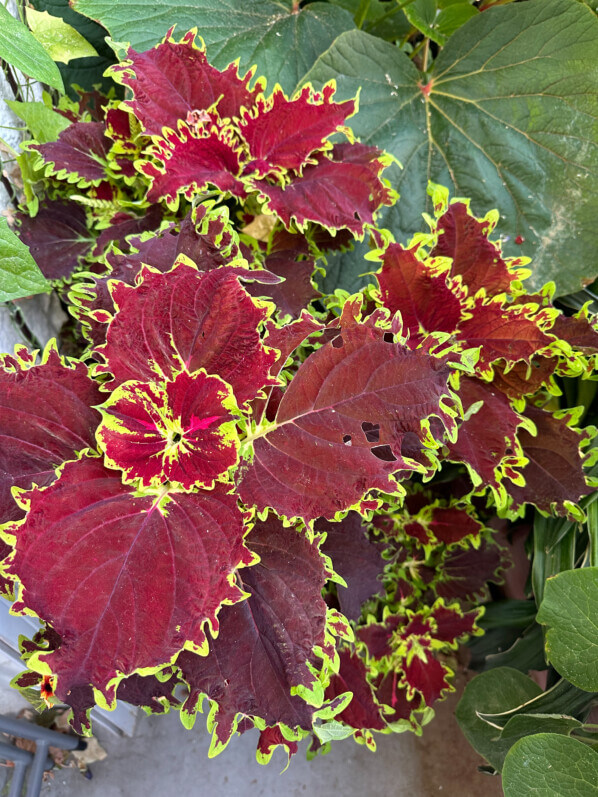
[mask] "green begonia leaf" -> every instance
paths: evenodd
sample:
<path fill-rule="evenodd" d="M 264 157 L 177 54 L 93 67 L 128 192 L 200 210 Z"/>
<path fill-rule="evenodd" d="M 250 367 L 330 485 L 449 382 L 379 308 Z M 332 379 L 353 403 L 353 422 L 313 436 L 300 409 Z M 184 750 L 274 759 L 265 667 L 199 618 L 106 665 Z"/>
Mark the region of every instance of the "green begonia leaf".
<path fill-rule="evenodd" d="M 59 90 L 64 91 L 63 83 L 58 68 L 48 53 L 21 21 L 12 16 L 6 8 L 0 4 L 0 57 L 26 75 Z"/>
<path fill-rule="evenodd" d="M 445 44 L 448 37 L 469 19 L 477 14 L 479 10 L 470 4 L 469 0 L 453 0 L 449 2 L 445 0 L 415 0 L 405 6 L 404 11 L 405 15 L 411 24 L 432 40 L 441 45 Z"/>
<path fill-rule="evenodd" d="M 515 744 L 506 757 L 503 770 L 503 786 L 505 797 L 527 797 L 532 794 L 541 797 L 590 797 L 598 795 L 598 753 L 579 741 L 564 736 L 548 733 L 540 733 L 522 739 Z"/>
<path fill-rule="evenodd" d="M 521 672 L 508 668 L 496 668 L 475 677 L 467 686 L 456 710 L 456 718 L 464 734 L 472 746 L 497 770 L 501 770 L 505 756 L 513 743 L 510 738 L 503 741 L 499 738 L 501 731 L 480 718 L 477 713 L 496 713 L 515 708 L 539 695 L 542 691 L 538 685 Z"/>
<path fill-rule="evenodd" d="M 132 0 L 126 3 L 116 3 L 111 0 L 74 0 L 73 5 L 76 10 L 98 21 L 107 28 L 115 41 L 128 42 L 138 51 L 148 49 L 160 41 L 171 26 L 177 24 L 177 37 L 195 26 L 205 42 L 210 63 L 219 68 L 223 68 L 236 59 L 240 60 L 240 71 L 243 75 L 250 67 L 257 64 L 258 74 L 266 76 L 270 89 L 278 81 L 286 92 L 291 90 L 324 50 L 328 48 L 338 34 L 353 27 L 352 16 L 344 9 L 325 3 L 312 3 L 301 9 L 294 10 L 291 1 L 254 0 L 250 3 L 240 0 L 194 0 L 183 2 L 176 0 L 163 0 L 160 4 L 149 5 L 141 0 Z"/>
<path fill-rule="evenodd" d="M 50 290 L 50 285 L 43 276 L 28 249 L 8 227 L 6 219 L 0 218 L 0 301 L 6 301 L 21 298 Z"/>
<path fill-rule="evenodd" d="M 497 206 L 502 214 L 497 231 L 505 237 L 505 254 L 533 257 L 532 287 L 554 278 L 558 293 L 572 292 L 598 273 L 593 242 L 598 204 L 598 63 L 590 54 L 598 47 L 598 20 L 595 14 L 576 0 L 530 0 L 524 3 L 492 8 L 472 18 L 449 39 L 435 61 L 432 73 L 425 77 L 398 48 L 358 30 L 341 34 L 303 79 L 319 86 L 335 77 L 340 98 L 353 96 L 361 85 L 360 112 L 350 123 L 362 141 L 387 149 L 405 166 L 393 185 L 403 195 L 396 208 L 386 212 L 386 223 L 400 240 L 422 226 L 421 212 L 432 208 L 425 194 L 427 178 L 450 186 L 456 195 L 472 197 L 472 208 L 478 216 Z"/>
<path fill-rule="evenodd" d="M 590 691 L 598 691 L 598 566 L 566 571 L 547 580 L 542 603 L 537 618 L 539 622 L 547 626 L 546 635 L 546 652 L 551 664 L 563 676 L 580 688 Z"/>
<path fill-rule="evenodd" d="M 7 100 L 6 102 L 13 112 L 17 116 L 25 122 L 33 138 L 39 143 L 44 143 L 56 141 L 61 131 L 72 123 L 66 118 L 41 102 L 37 101 L 23 102 Z"/>
<path fill-rule="evenodd" d="M 399 5 L 394 3 L 390 3 L 385 0 L 371 0 L 365 9 L 362 0 L 328 0 L 332 4 L 343 8 L 350 12 L 358 26 L 361 30 L 389 41 L 395 41 L 408 35 L 412 27 Z"/>
<path fill-rule="evenodd" d="M 84 57 L 97 56 L 96 50 L 82 35 L 71 26 L 66 23 L 59 17 L 52 16 L 48 12 L 29 9 L 27 13 L 27 20 L 34 36 L 52 58 L 56 61 L 67 63 L 74 59 Z"/>

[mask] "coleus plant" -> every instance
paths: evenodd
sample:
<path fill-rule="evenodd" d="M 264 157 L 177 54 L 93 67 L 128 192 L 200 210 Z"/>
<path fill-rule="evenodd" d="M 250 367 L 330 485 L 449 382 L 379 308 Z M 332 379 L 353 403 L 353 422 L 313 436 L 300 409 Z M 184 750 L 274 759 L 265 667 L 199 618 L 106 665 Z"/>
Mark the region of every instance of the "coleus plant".
<path fill-rule="evenodd" d="M 545 512 L 580 517 L 577 501 L 591 489 L 582 471 L 592 431 L 577 429 L 578 412 L 550 412 L 558 375 L 589 375 L 594 371 L 598 336 L 585 309 L 569 319 L 552 306 L 550 286 L 530 296 L 524 290 L 525 261 L 505 258 L 490 237 L 497 215 L 476 219 L 465 200 L 453 200 L 438 186 L 431 187 L 435 208 L 429 231 L 403 246 L 376 225 L 376 211 L 397 199 L 381 175 L 389 157 L 354 140 L 345 124 L 356 102 L 335 103 L 332 83 L 317 94 L 308 86 L 290 98 L 230 66 L 223 71 L 212 68 L 191 32 L 176 43 L 170 31 L 163 42 L 145 54 L 132 51 L 109 73 L 128 90 L 124 100 L 84 96 L 78 104 L 62 101 L 57 110 L 72 121 L 54 143 L 29 143 L 24 161 L 28 205 L 16 228 L 75 319 L 60 354 L 53 341 L 40 354 L 19 346 L 1 359 L 3 589 L 15 611 L 39 617 L 42 629 L 21 647 L 28 668 L 16 685 L 71 706 L 75 730 L 88 731 L 92 706 L 113 707 L 117 698 L 159 713 L 174 705 L 188 726 L 208 698 L 214 753 L 222 749 L 235 731 L 259 728 L 258 759 L 267 760 L 278 744 L 293 754 L 299 739 L 310 734 L 312 753 L 347 735 L 374 747 L 373 733 L 421 729 L 435 702 L 449 691 L 457 643 L 478 631 L 476 605 L 507 564 L 490 527 L 492 516 L 516 517 L 528 503 Z M 329 252 L 368 234 L 376 280 L 359 294 L 322 296 L 316 286 Z"/>

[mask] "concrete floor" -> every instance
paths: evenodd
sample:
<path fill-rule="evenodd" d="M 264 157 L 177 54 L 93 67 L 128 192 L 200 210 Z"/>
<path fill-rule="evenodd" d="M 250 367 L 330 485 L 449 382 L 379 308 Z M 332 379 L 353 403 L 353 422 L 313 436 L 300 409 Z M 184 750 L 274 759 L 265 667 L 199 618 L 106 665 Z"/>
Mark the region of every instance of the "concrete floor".
<path fill-rule="evenodd" d="M 208 760 L 209 740 L 200 716 L 193 731 L 185 731 L 175 711 L 163 717 L 141 717 L 134 739 L 119 739 L 105 732 L 97 734 L 109 754 L 105 760 L 92 765 L 93 778 L 89 782 L 76 770 L 57 770 L 42 791 L 43 797 L 220 797 L 302 797 L 306 795 L 338 795 L 356 797 L 501 797 L 500 779 L 479 774 L 476 768 L 482 762 L 470 748 L 460 732 L 452 714 L 456 701 L 453 697 L 439 708 L 438 716 L 419 739 L 410 734 L 377 737 L 378 751 L 374 754 L 350 740 L 336 743 L 329 754 L 307 762 L 302 747 L 286 771 L 281 773 L 287 759 L 279 750 L 266 768 L 255 762 L 256 732 L 232 739 L 230 745 L 218 758 Z"/>

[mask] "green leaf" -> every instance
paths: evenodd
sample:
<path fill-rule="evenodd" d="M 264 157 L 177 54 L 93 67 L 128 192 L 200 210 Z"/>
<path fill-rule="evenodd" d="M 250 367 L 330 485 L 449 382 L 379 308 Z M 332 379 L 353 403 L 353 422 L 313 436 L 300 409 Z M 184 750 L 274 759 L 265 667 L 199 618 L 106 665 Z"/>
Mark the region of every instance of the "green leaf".
<path fill-rule="evenodd" d="M 470 743 L 495 769 L 500 770 L 506 755 L 512 743 L 510 740 L 500 741 L 500 730 L 490 725 L 478 716 L 478 711 L 493 714 L 517 707 L 542 693 L 540 687 L 523 673 L 509 668 L 497 668 L 476 676 L 467 686 L 456 710 L 456 718 L 464 734 Z"/>
<path fill-rule="evenodd" d="M 57 66 L 41 45 L 22 22 L 11 15 L 4 6 L 0 4 L 0 57 L 26 75 L 59 90 L 64 91 L 63 83 Z"/>
<path fill-rule="evenodd" d="M 24 297 L 43 292 L 49 291 L 51 286 L 43 276 L 28 249 L 10 229 L 6 219 L 0 217 L 0 301 L 7 301 Z"/>
<path fill-rule="evenodd" d="M 521 739 L 514 745 L 505 759 L 502 782 L 505 797 L 527 797 L 534 794 L 540 797 L 590 797 L 598 795 L 598 753 L 579 741 L 559 735 L 547 733 L 541 733 Z"/>
<path fill-rule="evenodd" d="M 375 284 L 375 278 L 368 274 L 377 269 L 377 265 L 363 258 L 371 251 L 366 239 L 365 240 L 360 242 L 355 242 L 353 249 L 343 252 L 331 252 L 326 254 L 326 275 L 323 276 L 318 272 L 313 276 L 319 290 L 325 294 L 332 294 L 336 289 L 341 288 L 352 294 L 359 291 L 368 284 Z"/>
<path fill-rule="evenodd" d="M 76 95 L 71 86 L 76 85 L 87 91 L 91 91 L 95 85 L 99 85 L 102 92 L 107 93 L 110 88 L 114 88 L 114 84 L 111 79 L 103 77 L 104 71 L 116 61 L 113 50 L 106 44 L 105 37 L 109 34 L 104 28 L 93 21 L 71 9 L 68 0 L 32 0 L 32 5 L 39 11 L 47 11 L 53 16 L 62 18 L 65 22 L 76 30 L 90 43 L 98 53 L 97 57 L 76 58 L 67 64 L 59 64 L 59 68 L 69 95 L 72 99 L 76 99 Z"/>
<path fill-rule="evenodd" d="M 395 212 L 389 211 L 386 222 L 401 241 L 421 226 L 421 212 L 432 210 L 425 191 L 428 178 L 447 185 L 459 196 L 472 196 L 472 208 L 478 216 L 497 206 L 502 214 L 497 231 L 507 237 L 505 254 L 530 256 L 534 259 L 531 283 L 534 288 L 554 278 L 559 293 L 572 292 L 598 272 L 594 249 L 595 219 L 598 214 L 598 62 L 592 55 L 598 48 L 598 19 L 585 5 L 571 0 L 532 0 L 491 9 L 472 18 L 450 38 L 436 59 L 429 84 L 405 54 L 393 46 L 358 30 L 341 34 L 303 79 L 320 85 L 335 77 L 340 98 L 352 96 L 361 85 L 360 112 L 350 122 L 360 140 L 389 150 L 405 167 L 395 186 L 403 196 Z"/>
<path fill-rule="evenodd" d="M 17 116 L 25 122 L 33 138 L 39 143 L 46 143 L 56 141 L 61 131 L 70 125 L 70 121 L 66 118 L 41 102 L 36 101 L 28 102 L 23 102 L 7 100 L 6 102 L 13 112 Z"/>
<path fill-rule="evenodd" d="M 432 40 L 441 45 L 445 44 L 449 36 L 453 33 L 473 16 L 477 15 L 478 11 L 468 0 L 415 0 L 404 7 L 405 15 L 412 25 Z"/>
<path fill-rule="evenodd" d="M 343 9 L 326 3 L 316 2 L 294 12 L 291 0 L 254 0 L 250 3 L 240 0 L 195 0 L 184 2 L 168 0 L 149 5 L 141 0 L 131 0 L 125 3 L 116 3 L 112 0 L 74 0 L 73 5 L 76 10 L 98 21 L 108 29 L 112 38 L 118 42 L 128 41 L 138 52 L 150 48 L 163 38 L 170 26 L 177 24 L 175 36 L 180 36 L 193 27 L 197 28 L 206 45 L 209 59 L 219 69 L 239 58 L 241 75 L 254 64 L 267 79 L 271 89 L 277 81 L 286 92 L 294 89 L 299 79 L 340 33 L 353 27 L 351 15 Z"/>
<path fill-rule="evenodd" d="M 361 30 L 389 41 L 395 41 L 408 35 L 411 29 L 411 25 L 405 16 L 404 12 L 398 4 L 381 0 L 372 0 L 367 5 L 366 14 L 360 26 Z M 350 12 L 357 24 L 358 16 L 362 11 L 362 0 L 328 0 L 334 5 L 339 6 Z"/>
<path fill-rule="evenodd" d="M 554 714 L 519 714 L 510 719 L 500 734 L 501 741 L 510 740 L 512 745 L 521 738 L 537 733 L 555 733 L 569 736 L 572 731 L 582 727 L 582 722 L 572 717 Z"/>
<path fill-rule="evenodd" d="M 581 689 L 598 692 L 598 566 L 562 572 L 548 580 L 545 587 L 543 600 L 538 613 L 538 622 L 547 626 L 546 635 L 546 653 L 552 665 L 559 673 Z"/>
<path fill-rule="evenodd" d="M 27 13 L 27 20 L 34 36 L 54 61 L 68 63 L 73 59 L 93 56 L 97 56 L 97 52 L 91 44 L 72 27 L 64 22 L 60 17 L 51 16 L 48 12 L 41 12 L 30 8 Z"/>

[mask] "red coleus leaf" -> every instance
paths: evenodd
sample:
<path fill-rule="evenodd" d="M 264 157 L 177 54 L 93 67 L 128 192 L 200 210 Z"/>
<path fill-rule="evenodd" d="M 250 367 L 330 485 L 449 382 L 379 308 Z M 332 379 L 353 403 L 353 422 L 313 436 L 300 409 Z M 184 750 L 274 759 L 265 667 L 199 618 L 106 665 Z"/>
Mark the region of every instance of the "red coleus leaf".
<path fill-rule="evenodd" d="M 536 425 L 537 434 L 533 436 L 526 430 L 521 431 L 520 440 L 524 454 L 530 462 L 521 470 L 525 485 L 510 485 L 508 490 L 513 499 L 512 509 L 518 509 L 525 503 L 532 503 L 543 511 L 562 515 L 571 514 L 576 503 L 591 491 L 585 479 L 580 444 L 588 439 L 588 432 L 578 431 L 567 424 L 571 419 L 566 416 L 559 418 L 544 410 L 528 406 L 524 414 Z"/>
<path fill-rule="evenodd" d="M 288 100 L 280 88 L 276 88 L 270 99 L 259 98 L 254 108 L 243 113 L 239 129 L 248 147 L 250 160 L 245 167 L 245 175 L 255 172 L 262 177 L 274 171 L 299 170 L 308 163 L 314 163 L 313 153 L 324 148 L 326 139 L 337 131 L 349 116 L 355 112 L 355 101 L 351 100 L 340 103 L 332 102 L 335 90 L 332 85 L 326 85 L 321 93 L 314 93 L 310 86 L 305 86 L 292 100 Z"/>
<path fill-rule="evenodd" d="M 291 688 L 303 685 L 309 688 L 315 681 L 308 665 L 316 666 L 318 661 L 314 648 L 325 644 L 326 606 L 320 594 L 327 576 L 323 560 L 315 543 L 310 543 L 303 531 L 283 526 L 280 520 L 272 517 L 256 524 L 248 538 L 248 544 L 260 559 L 258 564 L 239 573 L 241 589 L 249 593 L 249 598 L 231 607 L 224 607 L 219 615 L 220 634 L 210 645 L 210 653 L 206 658 L 186 651 L 176 659 L 183 677 L 191 689 L 182 711 L 194 714 L 199 698 L 204 694 L 216 703 L 214 734 L 219 745 L 224 745 L 234 731 L 239 714 L 251 718 L 260 718 L 272 726 L 280 722 L 289 727 L 311 729 L 313 710 L 299 695 L 290 695 Z"/>
<path fill-rule="evenodd" d="M 477 411 L 460 424 L 456 441 L 447 443 L 448 450 L 447 459 L 467 464 L 478 478 L 480 484 L 498 487 L 502 474 L 500 470 L 502 464 L 519 464 L 517 454 L 519 447 L 517 441 L 517 429 L 525 421 L 513 409 L 506 395 L 492 385 L 473 378 L 463 378 L 460 383 L 459 393 L 466 414 L 474 405 L 484 402 Z"/>
<path fill-rule="evenodd" d="M 376 680 L 375 695 L 378 702 L 393 709 L 391 713 L 385 713 L 385 718 L 388 723 L 400 720 L 408 720 L 412 717 L 412 712 L 418 709 L 421 704 L 421 697 L 417 694 L 409 697 L 407 688 L 401 683 L 397 673 L 393 671 L 381 676 Z"/>
<path fill-rule="evenodd" d="M 461 322 L 458 334 L 459 339 L 468 347 L 480 347 L 480 356 L 476 367 L 479 372 L 488 375 L 492 374 L 492 364 L 499 359 L 509 364 L 521 361 L 529 364 L 532 356 L 551 343 L 552 339 L 541 330 L 529 307 L 503 306 L 500 300 L 486 301 L 480 297 L 470 309 L 472 317 Z"/>
<path fill-rule="evenodd" d="M 481 523 L 466 512 L 465 510 L 454 507 L 434 507 L 430 521 L 428 525 L 430 530 L 438 540 L 448 545 L 459 541 L 467 537 L 477 537 L 483 527 Z"/>
<path fill-rule="evenodd" d="M 202 370 L 190 375 L 185 372 L 178 374 L 172 382 L 160 384 L 129 381 L 118 387 L 100 409 L 104 419 L 97 432 L 98 439 L 105 453 L 107 466 L 123 470 L 123 481 L 138 481 L 142 487 L 156 487 L 166 481 L 178 483 L 186 490 L 199 486 L 210 490 L 218 479 L 237 463 L 237 436 L 235 422 L 231 415 L 237 407 L 230 387 L 217 376 L 209 376 Z"/>
<path fill-rule="evenodd" d="M 105 128 L 103 122 L 75 122 L 60 133 L 57 141 L 44 144 L 32 144 L 27 148 L 37 151 L 43 159 L 46 175 L 51 175 L 82 185 L 101 182 L 106 176 L 106 161 L 111 142 L 105 135 Z"/>
<path fill-rule="evenodd" d="M 266 727 L 260 734 L 257 749 L 257 756 L 260 763 L 264 763 L 268 761 L 276 747 L 281 746 L 286 749 L 289 760 L 298 750 L 298 743 L 295 741 L 290 741 L 284 737 L 279 725 L 272 727 Z"/>
<path fill-rule="evenodd" d="M 313 285 L 311 279 L 314 269 L 314 258 L 298 259 L 303 253 L 299 250 L 272 251 L 264 260 L 264 268 L 283 278 L 283 282 L 273 285 L 250 285 L 247 289 L 251 295 L 269 298 L 275 303 L 278 310 L 279 317 L 289 316 L 293 319 L 298 318 L 311 301 L 322 295 Z"/>
<path fill-rule="evenodd" d="M 456 643 L 459 638 L 472 634 L 475 628 L 476 621 L 479 611 L 472 611 L 463 613 L 457 606 L 450 606 L 438 605 L 432 611 L 430 616 L 433 618 L 435 626 L 433 633 L 433 638 L 452 645 Z"/>
<path fill-rule="evenodd" d="M 598 332 L 593 325 L 588 317 L 582 311 L 577 316 L 569 317 L 562 315 L 557 316 L 554 325 L 549 332 L 558 338 L 563 339 L 569 343 L 575 348 L 585 353 L 592 354 L 598 352 Z"/>
<path fill-rule="evenodd" d="M 382 257 L 382 269 L 377 275 L 383 303 L 393 314 L 400 310 L 405 330 L 417 339 L 422 333 L 437 331 L 454 332 L 461 318 L 463 309 L 458 293 L 449 286 L 446 273 L 440 273 L 429 261 L 424 262 L 417 257 L 417 248 L 407 249 L 398 244 L 390 243 Z"/>
<path fill-rule="evenodd" d="M 174 674 L 165 680 L 158 680 L 155 675 L 145 676 L 134 674 L 120 681 L 117 691 L 118 699 L 132 705 L 148 708 L 155 714 L 161 714 L 166 712 L 168 706 L 176 706 L 181 702 L 173 696 L 173 692 L 179 681 Z"/>
<path fill-rule="evenodd" d="M 19 237 L 29 248 L 34 259 L 45 277 L 52 280 L 69 278 L 79 266 L 82 260 L 89 252 L 93 239 L 89 232 L 84 208 L 74 202 L 54 200 L 48 202 L 39 209 L 38 214 L 34 217 L 21 213 L 17 214 L 19 225 L 15 230 Z"/>
<path fill-rule="evenodd" d="M 258 306 L 239 284 L 237 279 L 253 275 L 258 279 L 261 273 L 226 267 L 203 273 L 185 263 L 177 263 L 170 273 L 162 274 L 143 268 L 138 286 L 132 287 L 119 283 L 114 286 L 112 295 L 118 310 L 108 329 L 105 345 L 98 348 L 106 364 L 98 367 L 98 371 L 112 373 L 114 378 L 110 385 L 115 387 L 131 379 L 145 382 L 168 381 L 181 370 L 193 373 L 202 368 L 229 383 L 239 405 L 256 396 L 261 388 L 274 382 L 268 371 L 277 358 L 277 352 L 264 348 L 257 328 L 266 319 L 267 311 Z"/>
<path fill-rule="evenodd" d="M 381 555 L 381 547 L 368 539 L 366 528 L 357 512 L 351 512 L 337 524 L 321 520 L 316 522 L 315 529 L 320 532 L 326 532 L 326 539 L 320 549 L 331 558 L 334 570 L 346 581 L 347 587 L 337 585 L 337 593 L 341 611 L 349 620 L 358 620 L 361 614 L 362 604 L 383 588 L 379 579 L 386 564 Z"/>
<path fill-rule="evenodd" d="M 93 255 L 98 258 L 109 243 L 113 242 L 122 249 L 128 236 L 137 236 L 146 231 L 157 230 L 162 220 L 163 210 L 159 205 L 151 205 L 144 216 L 136 217 L 120 211 L 112 218 L 109 226 L 101 231 L 95 243 Z"/>
<path fill-rule="evenodd" d="M 549 384 L 559 362 L 558 357 L 547 357 L 537 356 L 531 358 L 529 365 L 525 362 L 517 363 L 507 371 L 505 367 L 499 364 L 494 366 L 494 376 L 491 384 L 503 392 L 511 399 L 517 399 L 527 396 L 532 396 L 543 386 Z"/>
<path fill-rule="evenodd" d="M 152 49 L 140 54 L 129 47 L 126 61 L 109 69 L 111 76 L 131 90 L 134 99 L 125 101 L 122 105 L 130 110 L 141 123 L 147 135 L 162 135 L 162 129 L 166 127 L 176 130 L 178 120 L 187 120 L 189 113 L 215 108 L 221 118 L 234 118 L 240 115 L 241 108 L 251 108 L 254 104 L 257 93 L 264 87 L 259 83 L 250 91 L 249 84 L 252 73 L 240 78 L 235 64 L 231 64 L 222 72 L 209 64 L 204 51 L 195 44 L 195 31 L 189 31 L 179 42 L 173 41 L 171 28 L 164 40 Z"/>
<path fill-rule="evenodd" d="M 426 705 L 430 706 L 441 697 L 443 693 L 451 687 L 447 677 L 450 671 L 438 661 L 429 649 L 417 644 L 417 651 L 403 663 L 403 678 L 408 687 L 408 693 L 413 690 L 421 694 Z"/>
<path fill-rule="evenodd" d="M 373 215 L 380 206 L 393 204 L 393 193 L 383 185 L 380 175 L 386 164 L 379 149 L 361 144 L 335 144 L 330 156 L 320 156 L 318 163 L 304 168 L 300 177 L 294 178 L 287 186 L 282 187 L 255 180 L 251 183 L 268 201 L 269 210 L 277 215 L 288 228 L 294 220 L 301 229 L 310 221 L 318 223 L 331 230 L 349 229 L 358 236 L 363 234 L 365 226 L 373 224 Z"/>
<path fill-rule="evenodd" d="M 392 472 L 420 470 L 417 463 L 402 456 L 401 447 L 407 435 L 411 435 L 418 441 L 424 438 L 422 420 L 432 415 L 442 419 L 441 428 L 450 427 L 453 421 L 442 405 L 448 394 L 449 369 L 443 360 L 384 339 L 384 330 L 365 323 L 343 321 L 342 333 L 312 354 L 300 367 L 284 394 L 273 425 L 257 432 L 254 444 L 254 456 L 240 485 L 240 495 L 247 505 L 257 505 L 260 510 L 271 505 L 279 514 L 310 520 L 320 516 L 329 518 L 357 503 L 369 489 L 394 491 Z"/>
<path fill-rule="evenodd" d="M 332 675 L 325 694 L 327 699 L 333 699 L 347 692 L 352 692 L 353 696 L 349 704 L 336 718 L 357 729 L 383 730 L 387 727 L 385 722 L 381 715 L 380 706 L 376 703 L 372 687 L 368 681 L 366 668 L 360 657 L 354 652 L 344 649 L 339 652 L 340 669 L 338 673 Z"/>
<path fill-rule="evenodd" d="M 211 185 L 224 192 L 230 192 L 237 196 L 244 196 L 245 190 L 241 182 L 237 179 L 240 173 L 240 161 L 236 142 L 228 132 L 212 126 L 198 132 L 181 122 L 177 131 L 166 131 L 165 138 L 158 140 L 151 152 L 153 160 L 139 161 L 138 168 L 151 182 L 147 197 L 148 201 L 157 202 L 164 199 L 171 208 L 178 207 L 180 193 L 189 200 Z"/>
<path fill-rule="evenodd" d="M 501 572 L 505 569 L 506 563 L 504 550 L 497 545 L 483 539 L 478 549 L 467 549 L 457 548 L 449 550 L 432 575 L 435 579 L 433 585 L 433 589 L 438 596 L 448 600 L 471 600 L 484 597 L 487 593 L 487 582 L 500 583 L 502 580 Z"/>
<path fill-rule="evenodd" d="M 88 376 L 88 368 L 81 362 L 70 368 L 53 349 L 48 349 L 40 365 L 35 365 L 30 353 L 21 352 L 28 359 L 5 358 L 4 369 L 0 370 L 0 513 L 0 523 L 14 520 L 23 514 L 11 496 L 11 487 L 28 489 L 34 484 L 44 486 L 54 480 L 56 467 L 67 460 L 76 458 L 78 452 L 95 445 L 94 433 L 101 417 L 92 405 L 101 403 L 102 397 L 97 386 Z"/>
<path fill-rule="evenodd" d="M 234 603 L 244 595 L 234 582 L 234 569 L 254 561 L 244 544 L 244 516 L 238 511 L 236 499 L 217 487 L 210 491 L 163 496 L 141 496 L 122 483 L 120 472 L 106 470 L 98 459 L 84 459 L 66 464 L 59 478 L 46 490 L 33 489 L 28 495 L 30 510 L 22 524 L 7 528 L 16 538 L 16 553 L 9 570 L 24 585 L 14 609 L 32 611 L 51 625 L 63 641 L 57 649 L 37 656 L 57 675 L 56 695 L 68 704 L 71 690 L 97 688 L 109 702 L 113 699 L 116 679 L 140 669 L 161 667 L 186 645 L 206 649 L 205 622 L 217 631 L 216 613 L 223 602 Z M 78 585 L 74 601 L 73 584 Z"/>
<path fill-rule="evenodd" d="M 466 204 L 462 202 L 453 202 L 437 222 L 439 233 L 437 243 L 432 252 L 432 256 L 443 256 L 452 258 L 451 276 L 461 276 L 470 296 L 482 288 L 487 296 L 492 296 L 509 291 L 512 282 L 518 275 L 509 270 L 498 245 L 488 240 L 491 227 L 488 221 L 478 219 L 471 214 Z"/>

